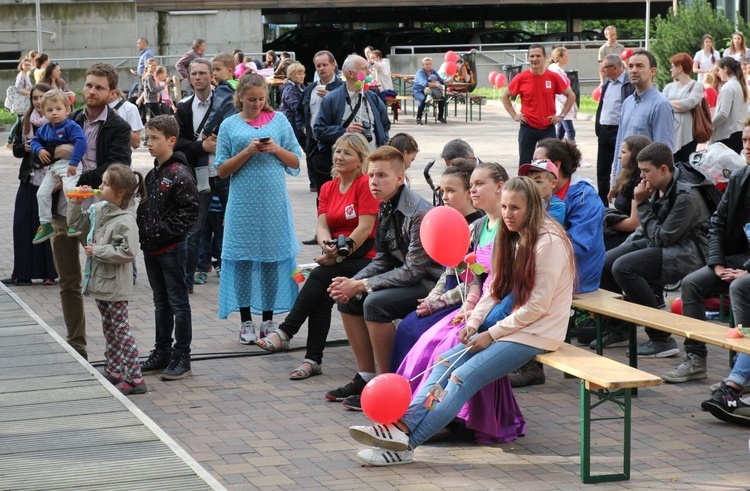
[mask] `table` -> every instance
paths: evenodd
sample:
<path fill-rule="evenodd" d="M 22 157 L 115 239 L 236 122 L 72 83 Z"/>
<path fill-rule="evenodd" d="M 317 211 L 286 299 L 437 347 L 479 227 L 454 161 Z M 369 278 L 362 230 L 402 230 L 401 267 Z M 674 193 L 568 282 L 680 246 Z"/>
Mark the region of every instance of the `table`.
<path fill-rule="evenodd" d="M 414 75 L 400 74 L 392 74 L 391 76 L 394 83 L 394 89 L 397 85 L 398 89 L 397 92 L 401 95 L 411 95 L 407 92 L 412 85 L 415 77 Z"/>

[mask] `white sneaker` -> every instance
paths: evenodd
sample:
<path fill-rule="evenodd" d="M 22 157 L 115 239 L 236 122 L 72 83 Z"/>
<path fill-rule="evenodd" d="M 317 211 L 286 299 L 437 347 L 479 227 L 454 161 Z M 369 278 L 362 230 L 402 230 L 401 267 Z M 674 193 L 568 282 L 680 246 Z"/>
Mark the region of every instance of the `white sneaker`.
<path fill-rule="evenodd" d="M 407 450 L 409 445 L 409 436 L 394 425 L 390 424 L 388 425 L 360 426 L 353 426 L 349 428 L 350 436 L 360 443 L 384 449 L 392 450 L 398 452 Z"/>
<path fill-rule="evenodd" d="M 384 449 L 377 447 L 372 448 L 360 451 L 357 456 L 368 465 L 377 466 L 387 466 L 407 464 L 413 462 L 413 451 L 408 450 L 400 451 L 395 451 Z"/>
<path fill-rule="evenodd" d="M 241 344 L 251 344 L 255 343 L 258 338 L 255 325 L 252 321 L 246 321 L 241 324 L 239 332 L 239 340 Z"/>
<path fill-rule="evenodd" d="M 263 321 L 260 326 L 260 337 L 264 338 L 274 332 L 277 328 L 277 324 L 272 321 Z"/>

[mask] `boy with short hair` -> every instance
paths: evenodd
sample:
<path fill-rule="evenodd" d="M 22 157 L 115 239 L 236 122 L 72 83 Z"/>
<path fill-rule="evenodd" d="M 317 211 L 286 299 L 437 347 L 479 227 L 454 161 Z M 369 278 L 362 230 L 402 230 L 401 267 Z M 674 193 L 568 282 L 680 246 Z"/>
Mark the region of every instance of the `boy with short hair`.
<path fill-rule="evenodd" d="M 191 375 L 190 356 L 190 346 L 192 338 L 192 324 L 188 288 L 185 278 L 185 264 L 187 252 L 185 237 L 197 218 L 199 206 L 196 184 L 185 157 L 181 152 L 172 153 L 180 130 L 176 121 L 172 116 L 163 115 L 150 119 L 146 126 L 147 143 L 149 152 L 155 159 L 155 165 L 145 178 L 147 196 L 140 204 L 137 215 L 141 247 L 144 252 L 144 260 L 150 285 L 152 289 L 155 309 L 155 349 L 151 351 L 147 361 L 141 364 L 143 375 L 161 372 L 159 376 L 162 380 L 178 380 Z M 174 330 L 174 347 L 172 336 Z"/>
<path fill-rule="evenodd" d="M 560 224 L 564 223 L 566 211 L 566 204 L 553 193 L 558 181 L 558 168 L 554 163 L 547 159 L 538 159 L 529 164 L 522 165 L 519 169 L 519 176 L 527 176 L 536 182 L 539 188 L 547 211 L 550 216 Z"/>
<path fill-rule="evenodd" d="M 235 59 L 230 53 L 219 53 L 211 59 L 211 66 L 213 77 L 216 82 L 216 86 L 213 93 L 213 100 L 211 114 L 203 129 L 203 134 L 206 139 L 213 134 L 218 134 L 219 128 L 224 119 L 237 113 L 233 100 L 238 81 L 234 79 Z"/>
<path fill-rule="evenodd" d="M 43 95 L 41 101 L 42 112 L 48 121 L 37 131 L 30 144 L 33 156 L 43 165 L 48 166 L 46 174 L 37 193 L 40 225 L 32 242 L 37 245 L 47 240 L 55 233 L 52 224 L 52 195 L 55 187 L 65 176 L 76 176 L 78 172 L 78 166 L 87 149 L 86 137 L 82 127 L 67 118 L 71 111 L 69 100 L 66 94 L 58 89 L 52 89 Z M 70 159 L 54 159 L 54 148 L 63 144 L 73 144 L 73 150 Z M 68 229 L 68 236 L 77 236 L 81 233 L 73 229 Z"/>

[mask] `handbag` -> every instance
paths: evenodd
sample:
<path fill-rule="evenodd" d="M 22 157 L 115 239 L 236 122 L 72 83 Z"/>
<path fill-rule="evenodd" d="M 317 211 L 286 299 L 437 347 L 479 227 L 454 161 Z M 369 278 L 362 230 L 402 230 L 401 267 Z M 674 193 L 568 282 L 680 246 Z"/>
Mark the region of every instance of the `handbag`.
<path fill-rule="evenodd" d="M 701 102 L 698 104 L 691 110 L 693 118 L 692 134 L 695 140 L 699 143 L 704 143 L 709 141 L 713 134 L 713 126 L 712 126 L 710 110 L 707 102 L 705 98 L 701 98 Z"/>
<path fill-rule="evenodd" d="M 10 85 L 6 91 L 6 98 L 4 104 L 5 108 L 9 110 L 12 114 L 20 115 L 24 114 L 30 105 L 30 98 L 21 94 L 16 89 L 15 85 Z"/>

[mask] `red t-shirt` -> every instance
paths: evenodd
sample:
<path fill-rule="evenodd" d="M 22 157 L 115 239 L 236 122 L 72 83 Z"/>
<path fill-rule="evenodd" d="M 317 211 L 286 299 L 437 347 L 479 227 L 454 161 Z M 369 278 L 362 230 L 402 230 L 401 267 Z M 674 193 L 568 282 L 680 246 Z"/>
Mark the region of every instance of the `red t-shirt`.
<path fill-rule="evenodd" d="M 349 237 L 358 225 L 358 217 L 362 215 L 379 215 L 379 203 L 372 195 L 369 188 L 369 176 L 363 175 L 357 178 L 344 195 L 339 191 L 340 181 L 339 177 L 324 184 L 319 195 L 318 215 L 326 213 L 326 221 L 331 231 L 331 235 L 335 240 L 341 233 Z M 377 226 L 375 223 L 367 239 L 375 237 Z M 374 258 L 375 252 L 373 247 L 365 257 Z"/>
<path fill-rule="evenodd" d="M 717 104 L 718 92 L 712 87 L 706 85 L 703 96 L 706 100 L 709 108 L 715 108 Z"/>
<path fill-rule="evenodd" d="M 525 117 L 529 126 L 536 129 L 547 129 L 550 125 L 548 117 L 556 115 L 555 95 L 562 94 L 568 87 L 559 75 L 547 69 L 542 75 L 535 75 L 530 70 L 526 70 L 513 78 L 507 89 L 514 95 L 521 95 L 521 112 Z"/>

